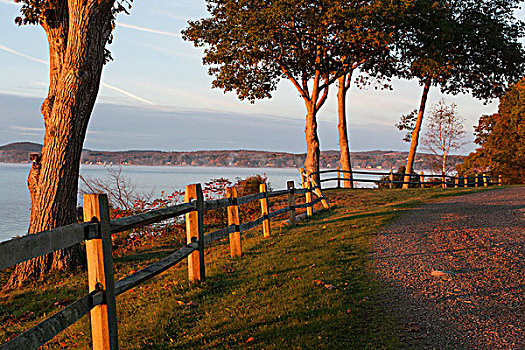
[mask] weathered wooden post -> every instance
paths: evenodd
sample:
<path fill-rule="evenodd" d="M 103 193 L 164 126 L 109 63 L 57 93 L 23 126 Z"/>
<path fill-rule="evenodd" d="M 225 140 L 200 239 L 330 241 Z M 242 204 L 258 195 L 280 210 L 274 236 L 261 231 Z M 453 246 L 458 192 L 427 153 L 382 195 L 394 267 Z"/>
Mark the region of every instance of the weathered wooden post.
<path fill-rule="evenodd" d="M 313 212 L 312 195 L 312 182 L 307 180 L 306 187 L 308 190 L 305 194 L 307 206 L 306 211 L 307 209 L 307 217 L 309 218 L 313 216 Z"/>
<path fill-rule="evenodd" d="M 106 194 L 86 194 L 84 197 L 84 205 L 83 209 L 84 221 L 99 221 L 100 238 L 86 240 L 86 249 L 89 292 L 99 290 L 104 292 L 105 296 L 103 304 L 97 306 L 90 311 L 92 335 L 93 349 L 97 350 L 108 349 L 114 350 L 118 349 L 118 335 L 114 281 L 112 251 L 112 243 L 110 229 L 110 221 L 108 200 Z"/>
<path fill-rule="evenodd" d="M 263 234 L 264 238 L 266 238 L 270 237 L 271 233 L 270 232 L 270 220 L 268 216 L 269 212 L 268 207 L 267 184 L 265 183 L 261 184 L 260 185 L 260 193 L 263 193 L 263 198 L 261 199 L 260 200 L 262 216 L 263 216 L 264 220 L 262 225 L 263 229 Z"/>
<path fill-rule="evenodd" d="M 340 166 L 337 166 L 337 187 L 338 189 L 341 188 L 340 184 L 342 183 L 340 181 L 341 177 Z M 346 183 L 345 186 L 346 188 Z"/>
<path fill-rule="evenodd" d="M 487 177 L 485 173 L 483 173 L 483 179 L 484 187 L 487 187 L 488 186 Z"/>
<path fill-rule="evenodd" d="M 453 187 L 458 188 L 459 186 L 459 177 L 457 176 L 453 178 L 455 179 L 455 186 Z"/>
<path fill-rule="evenodd" d="M 478 187 L 478 182 L 479 174 L 476 173 L 475 176 L 475 187 Z"/>
<path fill-rule="evenodd" d="M 464 187 L 468 187 L 468 175 L 464 177 Z"/>
<path fill-rule="evenodd" d="M 312 173 L 308 171 L 306 173 L 306 179 L 305 179 L 307 183 L 309 183 L 313 181 L 312 178 Z"/>
<path fill-rule="evenodd" d="M 300 168 L 301 183 L 302 187 L 302 188 L 306 188 L 305 170 L 304 168 Z"/>
<path fill-rule="evenodd" d="M 205 281 L 204 247 L 203 221 L 204 209 L 204 202 L 201 185 L 199 184 L 186 185 L 185 194 L 185 202 L 189 202 L 195 198 L 198 210 L 185 214 L 187 241 L 188 244 L 197 240 L 199 248 L 188 256 L 188 277 L 190 282 L 197 281 Z"/>
<path fill-rule="evenodd" d="M 234 187 L 228 187 L 226 192 L 227 198 L 232 198 L 232 204 L 227 207 L 228 217 L 228 226 L 235 225 L 235 231 L 229 234 L 230 248 L 230 254 L 232 258 L 242 256 L 241 237 L 240 231 L 239 208 L 237 202 L 237 189 Z"/>
<path fill-rule="evenodd" d="M 392 189 L 393 189 L 393 184 L 394 178 L 393 171 L 391 168 L 389 176 L 389 188 Z"/>
<path fill-rule="evenodd" d="M 289 221 L 292 226 L 296 224 L 295 205 L 295 192 L 294 181 L 288 181 L 287 184 L 287 188 L 290 192 L 288 193 Z"/>
<path fill-rule="evenodd" d="M 502 175 L 498 175 L 498 186 L 502 186 Z"/>
<path fill-rule="evenodd" d="M 420 172 L 420 182 L 421 188 L 425 188 L 424 180 L 424 176 L 423 172 Z"/>

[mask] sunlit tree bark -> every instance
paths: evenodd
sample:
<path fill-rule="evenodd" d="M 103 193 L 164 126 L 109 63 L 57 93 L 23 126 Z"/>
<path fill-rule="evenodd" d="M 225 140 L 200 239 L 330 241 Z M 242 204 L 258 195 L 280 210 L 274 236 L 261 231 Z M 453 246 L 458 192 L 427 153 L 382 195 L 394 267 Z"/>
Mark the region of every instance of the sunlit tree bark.
<path fill-rule="evenodd" d="M 344 188 L 353 188 L 353 181 L 350 150 L 348 139 L 348 132 L 346 114 L 346 95 L 349 88 L 352 75 L 352 72 L 341 76 L 338 80 L 338 92 L 337 96 L 338 104 L 338 128 L 340 152 L 340 164 L 343 171 L 344 183 Z"/>
<path fill-rule="evenodd" d="M 105 47 L 112 32 L 114 16 L 114 0 L 52 0 L 35 5 L 32 1 L 24 1 L 22 9 L 23 17 L 16 19 L 21 24 L 40 24 L 46 32 L 49 45 L 50 79 L 48 94 L 41 108 L 45 126 L 45 132 L 39 174 L 30 176 L 31 214 L 29 234 L 54 228 L 75 222 L 80 158 L 90 116 L 98 93 L 103 66 L 107 57 Z M 17 265 L 6 286 L 17 286 L 29 278 L 36 278 L 51 270 L 56 270 L 80 265 L 83 261 L 81 247 L 75 246 Z"/>
<path fill-rule="evenodd" d="M 408 189 L 409 187 L 410 175 L 413 170 L 413 165 L 418 145 L 419 136 L 422 126 L 423 118 L 428 97 L 428 93 L 430 88 L 431 82 L 429 78 L 425 82 L 424 87 L 417 118 L 411 137 L 411 143 L 406 165 L 406 174 L 403 181 L 405 182 L 402 186 L 403 189 Z"/>

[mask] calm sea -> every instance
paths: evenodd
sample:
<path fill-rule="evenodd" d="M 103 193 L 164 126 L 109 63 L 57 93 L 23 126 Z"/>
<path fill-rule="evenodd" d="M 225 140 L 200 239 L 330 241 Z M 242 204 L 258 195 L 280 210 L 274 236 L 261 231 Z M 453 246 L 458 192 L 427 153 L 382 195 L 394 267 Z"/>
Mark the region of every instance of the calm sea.
<path fill-rule="evenodd" d="M 162 191 L 172 191 L 176 189 L 184 189 L 187 184 L 196 183 L 203 184 L 213 178 L 229 178 L 232 182 L 239 178 L 245 178 L 251 175 L 260 174 L 266 175 L 271 186 L 275 189 L 285 189 L 287 181 L 294 180 L 299 186 L 299 171 L 295 169 L 255 168 L 186 167 L 138 166 L 123 166 L 122 171 L 123 177 L 133 183 L 138 193 L 152 193 L 157 196 Z M 29 219 L 29 213 L 30 201 L 27 186 L 27 176 L 29 169 L 29 164 L 10 164 L 0 163 L 0 242 L 19 235 L 23 235 L 27 230 Z M 80 170 L 83 177 L 104 179 L 108 177 L 108 170 L 103 166 L 89 165 L 83 165 Z"/>
<path fill-rule="evenodd" d="M 282 169 L 272 168 L 232 168 L 210 167 L 178 167 L 156 166 L 122 166 L 122 176 L 133 184 L 137 193 L 158 195 L 163 191 L 167 192 L 184 189 L 187 184 L 196 183 L 203 184 L 213 178 L 228 178 L 233 182 L 238 178 L 245 178 L 251 175 L 261 174 L 267 176 L 270 186 L 276 190 L 286 188 L 286 182 L 293 179 L 298 187 L 300 183 L 300 178 L 298 169 L 286 168 Z M 30 164 L 12 164 L 0 163 L 0 242 L 26 233 L 29 221 L 29 213 L 30 201 L 27 186 L 27 176 Z M 86 178 L 97 179 L 108 179 L 108 169 L 103 166 L 91 165 L 82 165 L 80 174 Z M 330 187 L 335 186 L 335 182 L 323 183 L 323 186 Z M 361 183 L 359 187 L 373 187 L 371 183 Z M 360 175 L 362 179 L 371 177 Z"/>

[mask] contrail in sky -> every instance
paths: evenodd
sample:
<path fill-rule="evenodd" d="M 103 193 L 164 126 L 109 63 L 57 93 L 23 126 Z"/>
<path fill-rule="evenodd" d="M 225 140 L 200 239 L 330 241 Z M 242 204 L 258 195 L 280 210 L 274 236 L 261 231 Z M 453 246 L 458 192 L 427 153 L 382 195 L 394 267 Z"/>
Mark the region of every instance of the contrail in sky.
<path fill-rule="evenodd" d="M 181 37 L 181 35 L 180 34 L 164 31 L 149 28 L 132 25 L 126 24 L 121 22 L 117 22 L 117 26 L 121 26 L 127 28 L 133 29 L 146 32 L 169 36 Z"/>
<path fill-rule="evenodd" d="M 117 22 L 117 25 L 123 27 L 136 30 L 141 31 L 157 34 L 168 36 L 181 37 L 181 35 L 177 33 L 169 32 L 150 28 L 133 25 L 128 24 L 120 22 Z M 18 4 L 11 0 L 0 0 L 0 3 L 3 3 L 17 6 Z"/>
<path fill-rule="evenodd" d="M 103 86 L 118 92 L 125 95 L 142 102 L 151 105 L 155 105 L 154 103 L 148 100 L 142 98 L 131 93 L 114 86 L 111 85 L 104 82 L 102 82 L 102 84 Z"/>
<path fill-rule="evenodd" d="M 8 52 L 25 58 L 33 61 L 47 65 L 49 65 L 49 62 L 44 60 L 43 60 L 30 56 L 24 54 L 9 48 L 5 46 L 0 44 L 0 49 Z"/>
<path fill-rule="evenodd" d="M 102 82 L 102 85 L 108 88 L 139 101 L 143 103 L 151 105 L 156 105 L 150 101 L 133 94 L 124 90 L 109 84 Z M 47 61 L 27 55 L 0 44 L 0 50 L 2 50 L 13 54 L 42 64 L 49 65 L 49 61 Z M 0 0 L 0 2 L 5 2 L 2 0 Z"/>

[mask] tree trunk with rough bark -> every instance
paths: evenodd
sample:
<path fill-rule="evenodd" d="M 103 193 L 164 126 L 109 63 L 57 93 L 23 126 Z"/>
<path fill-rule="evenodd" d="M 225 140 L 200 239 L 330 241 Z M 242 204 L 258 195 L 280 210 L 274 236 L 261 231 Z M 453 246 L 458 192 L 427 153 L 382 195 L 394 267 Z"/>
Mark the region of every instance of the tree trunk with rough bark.
<path fill-rule="evenodd" d="M 346 94 L 350 86 L 352 72 L 341 76 L 338 80 L 338 92 L 337 96 L 338 102 L 338 127 L 340 151 L 340 164 L 343 171 L 344 183 L 344 188 L 353 188 L 353 178 L 350 153 L 349 148 L 346 114 Z"/>
<path fill-rule="evenodd" d="M 314 179 L 317 181 L 319 180 L 319 175 L 315 173 L 319 173 L 320 145 L 319 140 L 317 132 L 317 109 L 314 102 L 307 105 L 307 110 L 305 132 L 306 145 L 307 149 L 307 154 L 306 159 L 304 164 L 307 172 L 313 174 Z"/>
<path fill-rule="evenodd" d="M 409 188 L 409 184 L 405 182 L 410 181 L 410 175 L 413 169 L 413 164 L 415 157 L 417 149 L 418 144 L 419 136 L 421 130 L 423 118 L 429 91 L 431 84 L 431 79 L 426 79 L 425 81 L 423 93 L 421 100 L 419 111 L 415 126 L 411 136 L 411 143 L 409 152 L 405 171 L 407 175 L 403 177 L 405 183 L 401 186 L 404 190 Z"/>
<path fill-rule="evenodd" d="M 47 34 L 50 57 L 50 82 L 48 95 L 41 107 L 45 126 L 44 142 L 40 162 L 39 174 L 31 173 L 28 182 L 31 195 L 31 218 L 28 233 L 31 234 L 76 222 L 76 208 L 80 159 L 89 119 L 98 93 L 102 70 L 105 60 L 105 46 L 111 33 L 113 16 L 112 11 L 114 0 L 49 0 L 49 9 L 42 14 L 41 24 Z M 81 245 L 52 253 L 17 265 L 5 287 L 16 287 L 29 278 L 37 278 L 52 270 L 59 270 L 80 265 L 84 260 Z"/>

